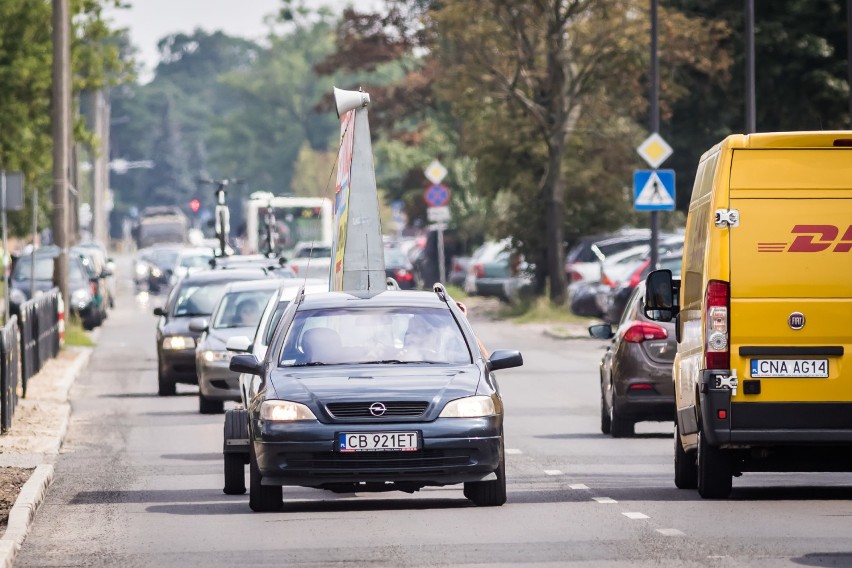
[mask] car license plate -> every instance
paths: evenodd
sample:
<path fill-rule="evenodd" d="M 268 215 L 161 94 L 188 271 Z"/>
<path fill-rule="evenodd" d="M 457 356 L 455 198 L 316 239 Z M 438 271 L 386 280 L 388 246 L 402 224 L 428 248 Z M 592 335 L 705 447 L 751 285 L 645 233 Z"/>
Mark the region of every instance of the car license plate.
<path fill-rule="evenodd" d="M 338 438 L 338 449 L 342 452 L 373 451 L 418 451 L 418 437 L 417 432 L 358 432 L 356 433 L 339 433 Z"/>
<path fill-rule="evenodd" d="M 751 359 L 751 377 L 756 378 L 827 378 L 829 374 L 829 363 L 827 359 Z"/>

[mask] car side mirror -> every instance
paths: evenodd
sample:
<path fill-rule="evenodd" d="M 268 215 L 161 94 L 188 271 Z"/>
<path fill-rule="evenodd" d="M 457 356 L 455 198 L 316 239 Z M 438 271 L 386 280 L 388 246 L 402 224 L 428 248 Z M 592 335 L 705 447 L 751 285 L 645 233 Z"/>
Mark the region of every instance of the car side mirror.
<path fill-rule="evenodd" d="M 233 352 L 241 352 L 246 353 L 251 351 L 252 347 L 252 340 L 245 336 L 235 336 L 228 339 L 226 343 L 226 350 Z"/>
<path fill-rule="evenodd" d="M 677 313 L 677 306 L 675 305 L 674 292 L 675 287 L 671 271 L 665 269 L 651 272 L 647 278 L 643 310 L 646 317 L 654 321 L 668 322 L 672 320 Z"/>
<path fill-rule="evenodd" d="M 201 333 L 207 331 L 208 327 L 208 322 L 206 318 L 193 318 L 189 323 L 189 330 L 194 332 Z"/>
<path fill-rule="evenodd" d="M 111 270 L 107 269 L 106 269 L 102 271 L 101 276 L 103 278 L 113 277 L 113 273 Z"/>
<path fill-rule="evenodd" d="M 229 369 L 234 372 L 250 374 L 251 375 L 260 375 L 262 372 L 262 364 L 254 354 L 241 354 L 232 357 L 229 364 Z"/>
<path fill-rule="evenodd" d="M 167 315 L 166 310 L 162 307 L 158 306 L 153 309 L 153 315 L 161 317 L 165 317 Z"/>
<path fill-rule="evenodd" d="M 604 340 L 613 338 L 615 334 L 611 324 L 600 324 L 598 325 L 593 325 L 588 328 L 590 336 L 597 339 L 602 339 Z"/>
<path fill-rule="evenodd" d="M 488 365 L 491 371 L 519 367 L 523 365 L 523 359 L 521 354 L 519 351 L 511 350 L 497 350 L 492 353 L 488 362 Z"/>

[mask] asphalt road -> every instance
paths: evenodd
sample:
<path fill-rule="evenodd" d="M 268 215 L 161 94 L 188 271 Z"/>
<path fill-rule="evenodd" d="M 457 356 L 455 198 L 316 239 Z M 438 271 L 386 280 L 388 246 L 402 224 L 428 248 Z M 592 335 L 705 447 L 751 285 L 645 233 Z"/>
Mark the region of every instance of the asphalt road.
<path fill-rule="evenodd" d="M 597 367 L 604 345 L 591 340 L 557 341 L 506 323 L 479 322 L 476 329 L 489 348 L 519 348 L 527 365 L 499 373 L 506 411 L 508 503 L 501 508 L 476 508 L 463 498 L 461 488 L 428 489 L 412 495 L 402 493 L 338 495 L 310 489 L 286 488 L 284 512 L 259 515 L 248 510 L 248 497 L 222 494 L 222 416 L 199 416 L 194 387 L 179 387 L 180 397 L 157 398 L 153 307 L 159 299 L 134 296 L 126 285 L 118 307 L 103 328 L 88 371 L 73 388 L 73 419 L 57 468 L 54 483 L 17 560 L 17 566 L 427 566 L 431 565 L 722 566 L 852 566 L 852 475 L 748 474 L 736 480 L 730 501 L 702 501 L 694 491 L 677 491 L 672 482 L 671 424 L 639 424 L 636 438 L 613 440 L 599 432 Z"/>

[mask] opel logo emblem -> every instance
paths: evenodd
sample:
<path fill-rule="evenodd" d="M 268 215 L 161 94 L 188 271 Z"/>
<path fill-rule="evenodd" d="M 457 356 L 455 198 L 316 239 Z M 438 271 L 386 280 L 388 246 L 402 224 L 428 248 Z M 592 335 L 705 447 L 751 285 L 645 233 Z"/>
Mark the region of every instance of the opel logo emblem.
<path fill-rule="evenodd" d="M 374 416 L 383 416 L 387 410 L 385 405 L 380 402 L 376 402 L 371 404 L 369 408 L 370 413 Z"/>
<path fill-rule="evenodd" d="M 805 317 L 802 313 L 798 312 L 793 312 L 788 319 L 788 324 L 791 329 L 795 330 L 799 330 L 803 328 L 805 324 Z"/>

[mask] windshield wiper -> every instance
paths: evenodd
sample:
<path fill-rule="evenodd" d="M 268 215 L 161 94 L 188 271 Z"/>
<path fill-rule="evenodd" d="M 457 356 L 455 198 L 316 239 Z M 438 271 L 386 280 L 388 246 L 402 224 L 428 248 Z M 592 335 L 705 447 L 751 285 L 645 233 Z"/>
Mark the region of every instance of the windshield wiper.
<path fill-rule="evenodd" d="M 290 368 L 297 367 L 320 366 L 329 366 L 347 364 L 345 363 L 335 363 L 313 362 L 309 362 L 306 363 L 290 365 L 286 366 Z"/>
<path fill-rule="evenodd" d="M 367 361 L 359 362 L 359 364 L 440 364 L 439 362 L 429 361 L 419 360 L 421 361 L 405 361 L 397 359 L 388 359 L 384 360 Z"/>

